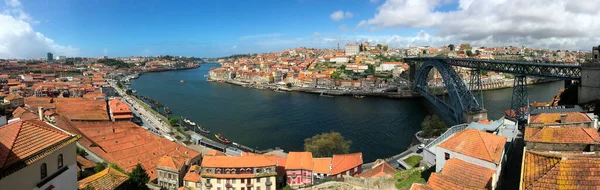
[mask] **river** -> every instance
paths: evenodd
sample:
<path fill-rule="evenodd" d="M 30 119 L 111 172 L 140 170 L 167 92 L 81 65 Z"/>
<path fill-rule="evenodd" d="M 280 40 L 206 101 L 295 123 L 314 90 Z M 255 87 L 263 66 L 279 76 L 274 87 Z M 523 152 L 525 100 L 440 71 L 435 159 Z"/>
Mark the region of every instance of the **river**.
<path fill-rule="evenodd" d="M 403 151 L 410 146 L 414 134 L 421 129 L 420 124 L 429 111 L 425 99 L 392 99 L 372 97 L 357 99 L 350 97 L 327 98 L 312 94 L 296 92 L 286 93 L 259 90 L 223 83 L 207 82 L 205 76 L 211 67 L 218 67 L 218 64 L 203 64 L 199 69 L 148 73 L 131 82 L 130 88 L 135 89 L 139 93 L 161 102 L 172 109 L 173 115 L 186 117 L 208 128 L 213 133 L 221 133 L 232 141 L 254 148 L 262 149 L 279 147 L 287 151 L 302 151 L 304 139 L 319 133 L 333 131 L 339 132 L 347 139 L 352 141 L 351 152 L 363 152 L 364 161 L 369 162 L 379 158 L 390 157 Z M 484 103 L 490 119 L 501 118 L 504 110 L 509 109 L 512 93 L 512 88 L 484 92 Z M 530 101 L 549 101 L 562 86 L 562 81 L 529 86 L 528 90 Z M 179 83 L 184 80 L 184 84 Z"/>

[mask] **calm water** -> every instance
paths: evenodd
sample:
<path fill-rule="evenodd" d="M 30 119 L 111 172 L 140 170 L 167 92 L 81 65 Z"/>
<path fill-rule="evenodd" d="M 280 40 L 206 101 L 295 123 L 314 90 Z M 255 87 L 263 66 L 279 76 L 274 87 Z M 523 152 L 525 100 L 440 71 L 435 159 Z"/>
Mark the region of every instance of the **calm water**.
<path fill-rule="evenodd" d="M 333 131 L 340 132 L 345 138 L 353 141 L 351 148 L 353 152 L 362 152 L 366 163 L 379 158 L 386 158 L 404 151 L 410 145 L 414 133 L 420 130 L 420 124 L 428 111 L 425 99 L 392 99 L 368 97 L 364 99 L 357 99 L 350 97 L 325 98 L 314 94 L 300 93 L 282 93 L 253 89 L 222 83 L 206 82 L 205 76 L 210 68 L 219 66 L 215 64 L 204 64 L 199 69 L 153 73 L 146 74 L 131 82 L 131 88 L 170 107 L 174 116 L 184 116 L 208 128 L 213 133 L 221 133 L 234 142 L 261 149 L 280 147 L 287 151 L 302 151 L 304 139 L 319 133 Z M 511 88 L 484 92 L 484 102 L 491 120 L 501 117 L 504 110 L 510 108 Z M 549 101 L 562 86 L 561 82 L 530 86 L 529 93 L 531 101 Z M 179 80 L 185 80 L 185 84 L 181 84 Z"/>

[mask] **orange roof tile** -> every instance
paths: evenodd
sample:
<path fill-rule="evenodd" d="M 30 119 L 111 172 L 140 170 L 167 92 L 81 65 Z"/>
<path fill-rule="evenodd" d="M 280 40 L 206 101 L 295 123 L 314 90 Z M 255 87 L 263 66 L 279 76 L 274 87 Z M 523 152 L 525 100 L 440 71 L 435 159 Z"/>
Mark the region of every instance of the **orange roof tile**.
<path fill-rule="evenodd" d="M 468 129 L 457 133 L 453 136 L 449 138 L 445 141 L 439 144 L 438 147 L 444 148 L 455 152 L 476 158 L 498 164 L 500 162 L 506 141 L 506 137 L 499 136 L 482 131 L 474 129 Z"/>
<path fill-rule="evenodd" d="M 38 120 L 28 120 L 26 121 L 20 120 L 0 127 L 0 148 L 0 168 L 7 169 L 10 165 L 24 161 L 34 155 L 38 155 L 45 152 L 53 147 L 64 145 L 69 139 L 75 139 L 75 137 Z M 37 157 L 36 160 L 44 157 Z"/>
<path fill-rule="evenodd" d="M 523 168 L 521 175 L 522 179 L 522 189 L 600 189 L 600 154 L 596 153 L 589 154 L 573 153 L 559 153 L 541 152 L 526 150 L 522 166 Z"/>
<path fill-rule="evenodd" d="M 25 109 L 21 107 L 17 107 L 12 113 L 13 117 L 18 118 L 24 113 L 27 111 Z"/>
<path fill-rule="evenodd" d="M 391 176 L 392 176 L 398 171 L 395 169 L 386 162 L 384 162 L 386 161 L 382 162 L 372 169 L 364 172 L 358 175 L 360 177 L 370 178 L 374 177 Z"/>
<path fill-rule="evenodd" d="M 429 178 L 429 179 L 426 185 L 432 189 L 439 190 L 463 190 L 478 189 L 476 188 L 472 188 L 461 186 L 460 183 L 456 183 L 445 177 L 448 177 L 439 173 L 432 173 Z"/>
<path fill-rule="evenodd" d="M 313 160 L 312 153 L 310 152 L 289 152 L 286 163 L 285 169 L 288 170 L 296 169 L 311 170 L 313 169 Z"/>
<path fill-rule="evenodd" d="M 200 166 L 196 165 L 192 165 L 189 169 L 185 176 L 184 176 L 183 180 L 185 181 L 196 182 L 200 182 L 201 180 L 200 172 L 201 170 Z"/>
<path fill-rule="evenodd" d="M 173 158 L 173 157 L 166 155 L 162 157 L 161 157 L 158 162 L 157 166 L 162 167 L 168 168 L 176 170 L 179 170 L 181 167 L 183 163 L 182 163 L 178 160 Z"/>
<path fill-rule="evenodd" d="M 329 174 L 331 167 L 331 163 L 332 159 L 330 158 L 313 158 L 313 172 L 318 173 Z"/>
<path fill-rule="evenodd" d="M 92 168 L 96 166 L 97 165 L 93 162 L 79 155 L 78 154 L 76 158 L 78 165 L 79 165 L 83 166 L 81 167 L 83 168 Z"/>
<path fill-rule="evenodd" d="M 78 181 L 78 188 L 83 189 L 89 186 L 93 189 L 98 190 L 111 190 L 115 189 L 128 180 L 129 177 L 125 174 L 122 173 L 117 170 L 110 167 L 107 167 L 106 169 L 88 177 Z"/>
<path fill-rule="evenodd" d="M 108 114 L 105 101 L 101 100 L 91 100 L 80 98 L 55 98 L 54 103 L 56 108 L 56 112 L 67 117 L 72 120 L 89 120 L 96 121 L 109 120 Z"/>
<path fill-rule="evenodd" d="M 129 106 L 121 101 L 120 99 L 116 98 L 109 100 L 109 106 L 113 114 L 122 113 L 128 113 L 130 114 L 132 112 Z"/>
<path fill-rule="evenodd" d="M 226 156 L 226 154 L 222 153 L 224 152 L 217 151 L 213 149 L 211 149 L 204 155 L 207 156 Z"/>
<path fill-rule="evenodd" d="M 273 155 L 264 156 L 266 155 L 255 155 L 251 156 L 204 156 L 201 165 L 203 167 L 226 168 L 236 168 L 257 167 L 276 166 L 276 157 Z"/>
<path fill-rule="evenodd" d="M 495 171 L 487 168 L 466 162 L 456 158 L 452 158 L 447 161 L 441 173 L 445 178 L 450 180 L 465 187 L 481 189 L 487 188 L 492 179 L 492 177 Z"/>
<path fill-rule="evenodd" d="M 430 187 L 423 184 L 417 183 L 413 183 L 411 186 L 410 190 L 434 190 L 434 189 Z"/>
<path fill-rule="evenodd" d="M 566 120 L 565 122 L 569 123 L 586 122 L 590 122 L 591 120 L 585 113 L 575 112 L 568 112 L 566 113 L 543 113 L 535 115 L 531 115 L 530 122 L 531 123 L 532 123 L 555 124 L 560 123 L 561 115 L 562 114 L 566 114 Z"/>
<path fill-rule="evenodd" d="M 587 144 L 598 143 L 600 142 L 600 136 L 597 130 L 593 128 L 579 127 L 565 127 L 547 126 L 542 127 L 526 127 L 525 129 L 524 140 L 530 142 L 555 143 L 583 143 Z"/>
<path fill-rule="evenodd" d="M 332 162 L 332 164 L 331 175 L 335 175 L 346 171 L 363 164 L 362 153 L 354 153 L 350 154 L 343 154 L 333 155 Z"/>

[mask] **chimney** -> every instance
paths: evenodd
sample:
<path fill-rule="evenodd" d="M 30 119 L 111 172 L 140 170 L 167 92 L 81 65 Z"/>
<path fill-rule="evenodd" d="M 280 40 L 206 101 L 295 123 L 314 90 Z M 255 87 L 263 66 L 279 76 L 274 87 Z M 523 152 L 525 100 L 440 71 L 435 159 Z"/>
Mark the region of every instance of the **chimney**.
<path fill-rule="evenodd" d="M 39 120 L 44 121 L 43 116 L 43 107 L 39 106 L 38 109 Z"/>
<path fill-rule="evenodd" d="M 564 123 L 562 124 L 566 123 L 567 114 L 566 113 L 562 113 L 560 116 L 560 123 Z"/>

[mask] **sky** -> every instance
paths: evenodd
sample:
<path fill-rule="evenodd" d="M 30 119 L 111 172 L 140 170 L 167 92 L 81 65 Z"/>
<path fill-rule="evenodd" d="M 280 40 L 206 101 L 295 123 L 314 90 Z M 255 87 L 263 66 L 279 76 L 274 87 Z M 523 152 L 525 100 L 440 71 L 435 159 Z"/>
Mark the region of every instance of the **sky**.
<path fill-rule="evenodd" d="M 469 43 L 473 46 L 523 46 L 539 48 L 578 50 L 590 51 L 592 46 L 600 44 L 600 0 L 407 0 L 192 0 L 171 1 L 151 0 L 4 0 L 0 4 L 0 59 L 13 58 L 33 58 L 44 57 L 48 51 L 56 55 L 91 57 L 107 56 L 111 57 L 173 55 L 203 57 L 217 57 L 235 54 L 272 52 L 297 47 L 336 48 L 338 44 L 343 48 L 344 44 L 367 41 L 402 48 L 417 46 L 439 46 L 451 44 Z"/>

